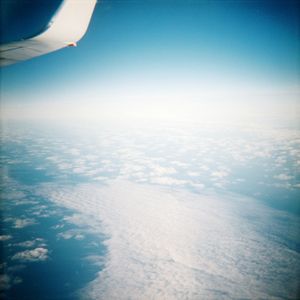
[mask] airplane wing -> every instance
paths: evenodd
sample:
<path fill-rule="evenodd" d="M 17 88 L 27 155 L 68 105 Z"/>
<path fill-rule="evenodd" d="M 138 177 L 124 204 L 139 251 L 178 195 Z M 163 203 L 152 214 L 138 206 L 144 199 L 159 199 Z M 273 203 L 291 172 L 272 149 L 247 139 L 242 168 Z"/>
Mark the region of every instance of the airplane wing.
<path fill-rule="evenodd" d="M 2 45 L 0 45 L 0 67 L 5 66 L 29 59 L 55 51 L 68 46 L 76 46 L 76 44 L 84 35 L 87 29 L 96 4 L 97 0 L 64 0 L 56 14 L 53 17 L 44 31 L 37 35 L 23 40 Z"/>

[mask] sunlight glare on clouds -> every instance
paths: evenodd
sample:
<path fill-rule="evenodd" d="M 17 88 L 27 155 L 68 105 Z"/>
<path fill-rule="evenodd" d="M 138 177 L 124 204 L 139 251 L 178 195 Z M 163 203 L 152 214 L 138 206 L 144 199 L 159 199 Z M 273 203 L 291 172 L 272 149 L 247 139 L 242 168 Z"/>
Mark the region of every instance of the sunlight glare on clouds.
<path fill-rule="evenodd" d="M 78 221 L 80 225 L 84 222 L 100 234 L 104 232 L 107 238 L 105 243 L 109 251 L 105 259 L 105 267 L 84 291 L 84 298 L 93 299 L 150 299 L 154 298 L 165 299 L 198 299 L 210 297 L 221 298 L 225 295 L 229 298 L 269 298 L 274 291 L 285 297 L 295 292 L 298 254 L 293 252 L 286 253 L 287 249 L 263 233 L 273 219 L 278 218 L 270 233 L 276 236 L 279 232 L 292 233 L 284 222 L 278 222 L 282 216 L 289 217 L 260 204 L 253 199 L 233 195 L 203 194 L 199 195 L 178 189 L 174 191 L 166 188 L 137 184 L 128 181 L 117 180 L 108 182 L 106 186 L 100 186 L 96 184 L 84 184 L 74 187 L 47 185 L 41 186 L 38 192 L 58 204 L 74 210 L 80 214 Z M 256 219 L 255 224 L 251 220 L 254 215 Z"/>

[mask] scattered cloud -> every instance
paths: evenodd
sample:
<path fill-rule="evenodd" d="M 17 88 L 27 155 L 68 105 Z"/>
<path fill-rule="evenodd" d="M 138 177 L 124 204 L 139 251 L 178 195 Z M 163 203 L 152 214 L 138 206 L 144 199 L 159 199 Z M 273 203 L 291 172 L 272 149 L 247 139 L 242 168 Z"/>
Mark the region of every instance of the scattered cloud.
<path fill-rule="evenodd" d="M 0 291 L 3 291 L 8 290 L 14 285 L 19 284 L 23 282 L 22 278 L 18 277 L 12 277 L 6 274 L 0 274 Z"/>
<path fill-rule="evenodd" d="M 275 177 L 273 178 L 283 181 L 287 181 L 293 178 L 294 177 L 284 173 L 282 173 L 278 175 L 273 176 Z"/>
<path fill-rule="evenodd" d="M 25 200 L 19 200 L 14 203 L 16 206 L 25 205 L 37 205 L 38 203 L 37 201 L 31 200 L 27 200 L 23 199 Z"/>
<path fill-rule="evenodd" d="M 90 255 L 84 258 L 84 259 L 90 263 L 91 263 L 98 266 L 103 267 L 105 263 L 105 261 L 103 257 L 104 256 L 94 255 Z"/>
<path fill-rule="evenodd" d="M 68 150 L 67 153 L 72 155 L 75 156 L 79 156 L 80 154 L 80 150 L 75 148 L 72 148 Z"/>
<path fill-rule="evenodd" d="M 44 239 L 42 238 L 37 238 L 33 240 L 28 240 L 23 242 L 17 243 L 16 246 L 27 248 L 31 248 L 37 245 L 38 243 L 38 247 L 44 247 L 46 244 Z"/>
<path fill-rule="evenodd" d="M 7 267 L 7 263 L 6 262 L 2 262 L 1 264 L 0 262 L 0 272 L 3 273 L 3 270 Z"/>
<path fill-rule="evenodd" d="M 20 252 L 16 253 L 12 258 L 12 260 L 19 260 L 25 262 L 33 262 L 44 261 L 48 259 L 48 249 L 40 247 L 39 247 L 32 250 L 27 250 Z"/>
<path fill-rule="evenodd" d="M 10 235 L 0 235 L 0 241 L 4 241 L 9 240 L 13 237 Z"/>
<path fill-rule="evenodd" d="M 0 291 L 7 290 L 11 287 L 11 278 L 6 274 L 0 274 Z"/>
<path fill-rule="evenodd" d="M 217 178 L 224 178 L 228 176 L 230 174 L 226 171 L 222 170 L 217 170 L 219 171 L 215 171 L 211 173 L 211 176 Z"/>
<path fill-rule="evenodd" d="M 73 230 L 69 230 L 69 231 L 58 233 L 57 236 L 58 239 L 64 239 L 66 240 L 71 239 L 82 240 L 86 237 L 83 234 L 78 232 L 79 231 Z"/>
<path fill-rule="evenodd" d="M 62 228 L 66 225 L 62 224 L 58 224 L 53 226 L 50 228 L 57 230 Z"/>
<path fill-rule="evenodd" d="M 18 229 L 26 227 L 32 225 L 36 224 L 36 223 L 34 219 L 26 218 L 28 219 L 15 219 L 14 222 L 14 228 L 18 228 Z"/>
<path fill-rule="evenodd" d="M 205 187 L 205 185 L 201 183 L 190 183 L 189 185 L 195 189 L 199 191 L 203 190 Z"/>
<path fill-rule="evenodd" d="M 187 175 L 191 177 L 200 177 L 200 173 L 193 171 L 189 171 L 191 172 L 187 172 Z"/>
<path fill-rule="evenodd" d="M 87 223 L 87 216 L 83 215 L 80 213 L 76 213 L 69 216 L 65 216 L 64 219 L 67 223 L 73 224 L 79 227 L 86 227 Z"/>
<path fill-rule="evenodd" d="M 19 200 L 25 197 L 25 193 L 24 192 L 19 190 L 20 191 L 12 190 L 14 191 L 10 191 L 5 195 L 5 199 L 12 200 Z"/>
<path fill-rule="evenodd" d="M 20 277 L 15 277 L 12 282 L 14 285 L 17 284 L 19 284 L 23 282 L 23 279 Z"/>
<path fill-rule="evenodd" d="M 178 167 L 185 168 L 189 167 L 187 166 L 189 165 L 185 162 L 179 161 L 171 161 L 170 163 Z"/>
<path fill-rule="evenodd" d="M 105 181 L 109 179 L 108 177 L 104 176 L 96 176 L 92 178 L 93 180 L 98 181 Z"/>
<path fill-rule="evenodd" d="M 154 165 L 152 166 L 151 167 L 151 175 L 154 176 L 159 176 L 157 177 L 168 175 L 172 175 L 177 173 L 176 169 L 173 167 L 163 167 L 159 165 Z"/>
<path fill-rule="evenodd" d="M 161 185 L 174 186 L 184 185 L 188 183 L 188 181 L 184 180 L 182 180 L 170 177 L 153 177 L 155 178 L 151 178 L 150 181 L 152 183 Z"/>
<path fill-rule="evenodd" d="M 30 248 L 34 246 L 35 244 L 35 240 L 29 240 L 31 241 L 27 241 L 21 242 L 15 245 L 22 247 L 29 248 Z"/>

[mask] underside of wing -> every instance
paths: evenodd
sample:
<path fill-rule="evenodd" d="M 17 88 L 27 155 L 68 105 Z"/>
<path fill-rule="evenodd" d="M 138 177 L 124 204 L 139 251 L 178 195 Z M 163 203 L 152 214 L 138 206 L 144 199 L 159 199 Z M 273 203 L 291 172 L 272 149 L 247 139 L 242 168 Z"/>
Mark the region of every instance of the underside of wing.
<path fill-rule="evenodd" d="M 46 29 L 40 34 L 27 39 L 3 45 L 0 46 L 0 66 L 4 66 L 12 64 L 55 51 L 62 48 L 70 46 L 76 46 L 76 44 L 84 35 L 87 29 L 94 9 L 96 4 L 97 0 L 64 0 L 58 11 L 51 20 Z"/>

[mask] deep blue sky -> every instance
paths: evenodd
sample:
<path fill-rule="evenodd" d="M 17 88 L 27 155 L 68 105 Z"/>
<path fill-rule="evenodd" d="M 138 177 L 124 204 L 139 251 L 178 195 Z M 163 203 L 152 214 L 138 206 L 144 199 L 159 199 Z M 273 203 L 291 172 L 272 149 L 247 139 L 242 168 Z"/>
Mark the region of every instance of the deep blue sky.
<path fill-rule="evenodd" d="M 232 88 L 239 86 L 247 86 L 277 90 L 294 89 L 298 90 L 300 74 L 300 32 L 299 5 L 297 1 L 187 1 L 101 1 L 96 8 L 88 32 L 76 48 L 69 48 L 22 63 L 7 67 L 2 70 L 2 94 L 4 101 L 9 103 L 37 101 L 49 101 L 49 96 L 53 99 L 86 95 L 95 97 L 105 90 L 105 95 L 113 93 L 116 98 L 125 94 L 135 94 L 136 90 L 169 90 L 182 84 L 182 90 L 194 90 L 198 86 L 207 86 L 217 90 L 219 86 Z M 7 41 L 30 35 L 42 29 L 61 1 L 4 1 L 2 5 L 4 28 L 2 40 Z M 115 95 L 115 89 L 123 90 L 121 95 Z M 102 94 L 98 101 L 105 101 Z M 198 90 L 194 96 L 200 96 Z"/>

